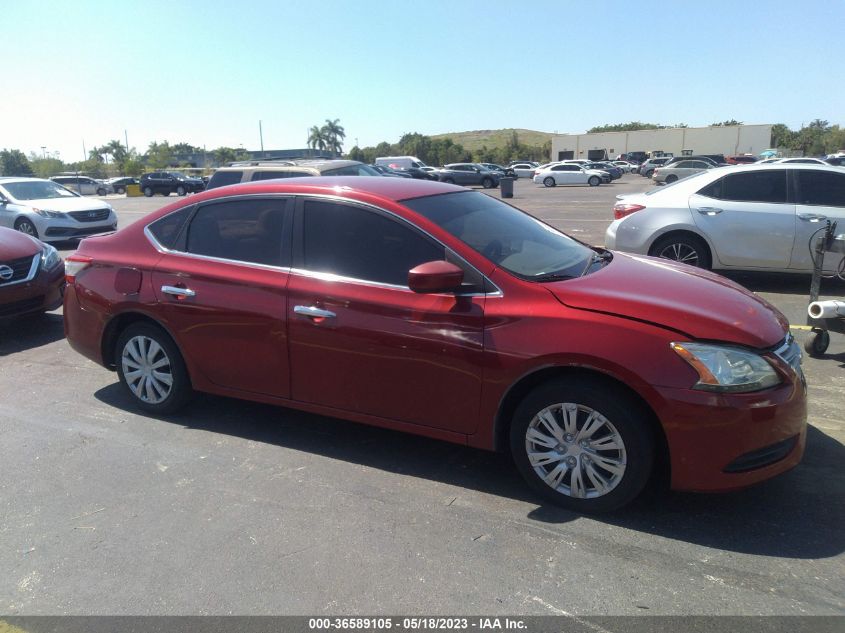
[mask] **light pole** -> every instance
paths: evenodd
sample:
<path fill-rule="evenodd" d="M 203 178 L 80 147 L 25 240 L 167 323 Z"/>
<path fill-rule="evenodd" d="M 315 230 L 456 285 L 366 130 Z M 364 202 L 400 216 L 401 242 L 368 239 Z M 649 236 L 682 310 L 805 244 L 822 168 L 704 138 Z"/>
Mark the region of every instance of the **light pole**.
<path fill-rule="evenodd" d="M 46 160 L 46 146 L 41 146 L 42 152 L 42 158 L 45 158 Z"/>

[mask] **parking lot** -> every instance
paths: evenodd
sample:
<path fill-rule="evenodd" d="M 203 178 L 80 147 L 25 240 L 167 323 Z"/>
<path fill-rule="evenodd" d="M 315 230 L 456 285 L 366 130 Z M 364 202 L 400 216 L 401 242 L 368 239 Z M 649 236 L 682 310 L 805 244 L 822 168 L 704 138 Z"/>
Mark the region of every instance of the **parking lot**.
<path fill-rule="evenodd" d="M 779 615 L 841 614 L 845 608 L 845 503 L 843 403 L 845 399 L 845 337 L 833 334 L 827 356 L 803 361 L 810 390 L 807 454 L 798 469 L 751 489 L 726 495 L 696 495 L 651 491 L 625 511 L 600 517 L 579 516 L 544 504 L 528 490 L 505 456 L 280 408 L 202 395 L 184 413 L 160 419 L 139 414 L 118 386 L 117 377 L 72 351 L 63 338 L 61 311 L 42 317 L 0 325 L 0 435 L 5 452 L 0 463 L 0 597 L 8 614 L 560 614 L 756 614 Z M 635 174 L 609 185 L 547 188 L 518 179 L 512 203 L 587 243 L 602 244 L 616 194 L 646 191 L 652 183 Z M 730 276 L 782 309 L 793 324 L 804 324 L 810 276 L 742 273 Z M 123 227 L 178 198 L 109 196 Z M 823 296 L 845 296 L 845 282 L 825 282 Z"/>

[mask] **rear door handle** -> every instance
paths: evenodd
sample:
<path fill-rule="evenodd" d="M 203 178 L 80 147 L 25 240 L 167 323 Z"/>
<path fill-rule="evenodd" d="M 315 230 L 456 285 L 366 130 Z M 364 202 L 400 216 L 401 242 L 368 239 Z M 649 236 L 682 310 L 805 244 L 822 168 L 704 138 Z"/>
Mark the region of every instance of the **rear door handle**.
<path fill-rule="evenodd" d="M 803 214 L 799 214 L 798 218 L 805 221 L 814 222 L 818 222 L 827 220 L 827 217 L 823 215 L 805 213 Z"/>
<path fill-rule="evenodd" d="M 160 288 L 162 293 L 174 296 L 178 298 L 194 297 L 197 294 L 192 290 L 187 288 L 183 288 L 172 286 L 164 285 Z"/>
<path fill-rule="evenodd" d="M 320 309 L 314 306 L 306 306 L 298 305 L 294 307 L 294 313 L 298 315 L 314 319 L 319 318 L 335 318 L 336 314 L 330 311 Z"/>
<path fill-rule="evenodd" d="M 711 207 L 702 207 L 697 209 L 698 212 L 703 215 L 713 216 L 723 212 L 723 209 L 719 208 Z"/>

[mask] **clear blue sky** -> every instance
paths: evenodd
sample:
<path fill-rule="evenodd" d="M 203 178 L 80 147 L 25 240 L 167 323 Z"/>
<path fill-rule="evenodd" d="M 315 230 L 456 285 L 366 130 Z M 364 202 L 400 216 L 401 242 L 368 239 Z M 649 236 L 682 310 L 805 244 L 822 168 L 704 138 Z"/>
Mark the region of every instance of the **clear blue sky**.
<path fill-rule="evenodd" d="M 263 120 L 265 148 L 304 148 L 308 127 L 337 117 L 347 131 L 345 149 L 396 140 L 406 131 L 426 134 L 511 127 L 577 133 L 595 125 L 635 120 L 696 126 L 733 118 L 749 123 L 785 123 L 794 129 L 816 117 L 842 125 L 845 100 L 841 53 L 845 6 L 843 0 L 693 2 L 489 0 L 347 1 L 175 1 L 51 2 L 0 0 L 4 50 L 0 102 L 0 148 L 56 152 L 67 162 L 81 159 L 83 140 L 88 148 L 128 136 L 129 144 L 143 152 L 151 140 L 183 141 L 212 149 L 221 145 L 259 147 L 258 120 Z"/>

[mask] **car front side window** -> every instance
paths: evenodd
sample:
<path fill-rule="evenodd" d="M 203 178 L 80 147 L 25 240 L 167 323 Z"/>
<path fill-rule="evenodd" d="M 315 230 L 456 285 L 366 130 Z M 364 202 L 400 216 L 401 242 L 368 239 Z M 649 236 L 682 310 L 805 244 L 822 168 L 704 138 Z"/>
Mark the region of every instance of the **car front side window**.
<path fill-rule="evenodd" d="M 377 212 L 350 205 L 320 200 L 306 200 L 303 205 L 301 265 L 308 271 L 329 274 L 364 281 L 407 287 L 409 270 L 425 262 L 445 259 L 445 248 L 404 223 Z"/>

